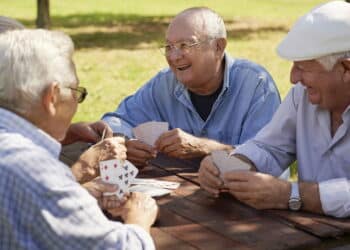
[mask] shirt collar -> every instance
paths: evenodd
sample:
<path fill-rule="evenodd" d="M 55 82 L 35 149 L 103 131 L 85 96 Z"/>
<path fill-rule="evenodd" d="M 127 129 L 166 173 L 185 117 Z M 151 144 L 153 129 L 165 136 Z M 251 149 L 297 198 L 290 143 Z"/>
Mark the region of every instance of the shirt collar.
<path fill-rule="evenodd" d="M 4 129 L 8 132 L 16 133 L 21 135 L 24 137 L 30 139 L 34 143 L 47 150 L 53 157 L 58 158 L 61 150 L 61 144 L 45 132 L 31 123 L 25 119 L 14 113 L 6 109 L 0 108 L 0 128 Z"/>

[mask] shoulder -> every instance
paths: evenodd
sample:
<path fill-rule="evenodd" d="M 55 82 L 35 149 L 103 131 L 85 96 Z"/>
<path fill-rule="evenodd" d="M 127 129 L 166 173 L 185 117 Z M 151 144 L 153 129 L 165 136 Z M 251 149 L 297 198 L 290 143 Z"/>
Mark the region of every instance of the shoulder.
<path fill-rule="evenodd" d="M 27 138 L 18 134 L 0 134 L 0 140 L 2 147 L 0 154 L 0 165 L 2 173 L 1 178 L 8 178 L 26 188 L 31 188 L 32 191 L 41 192 L 44 186 L 48 187 L 57 183 L 57 179 L 60 179 L 60 183 L 65 182 L 64 178 L 60 178 L 60 176 L 67 176 L 68 171 L 66 166 L 57 159 L 52 156 L 46 149 L 36 144 Z"/>
<path fill-rule="evenodd" d="M 249 60 L 237 58 L 238 59 L 232 59 L 231 64 L 230 71 L 241 71 L 242 73 L 246 73 L 253 74 L 260 77 L 271 77 L 267 70 L 262 66 L 261 65 Z"/>

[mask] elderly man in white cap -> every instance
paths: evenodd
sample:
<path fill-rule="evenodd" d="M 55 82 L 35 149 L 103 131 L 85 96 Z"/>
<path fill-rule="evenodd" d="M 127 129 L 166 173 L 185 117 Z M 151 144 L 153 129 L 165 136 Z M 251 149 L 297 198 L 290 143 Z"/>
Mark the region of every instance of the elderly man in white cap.
<path fill-rule="evenodd" d="M 290 76 L 291 82 L 295 85 L 290 91 L 271 121 L 252 139 L 235 149 L 231 154 L 251 164 L 254 171 L 231 171 L 225 174 L 223 184 L 218 177 L 218 171 L 209 156 L 201 162 L 200 175 L 200 181 L 203 188 L 214 194 L 218 194 L 221 185 L 229 189 L 230 193 L 239 200 L 258 209 L 267 209 L 274 208 L 281 209 L 302 210 L 339 217 L 348 217 L 350 212 L 350 71 L 350 4 L 343 1 L 333 1 L 317 7 L 301 18 L 290 31 L 278 47 L 277 51 L 280 56 L 293 62 Z M 296 159 L 298 163 L 298 182 L 289 182 L 273 177 L 279 175 Z"/>

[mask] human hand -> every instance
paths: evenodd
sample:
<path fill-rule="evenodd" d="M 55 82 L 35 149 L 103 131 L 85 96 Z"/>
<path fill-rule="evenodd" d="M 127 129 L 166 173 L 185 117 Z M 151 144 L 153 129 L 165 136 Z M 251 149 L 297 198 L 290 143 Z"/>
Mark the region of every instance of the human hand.
<path fill-rule="evenodd" d="M 215 197 L 218 197 L 220 190 L 223 186 L 223 182 L 220 178 L 219 176 L 220 174 L 218 169 L 214 164 L 211 156 L 207 156 L 202 160 L 200 164 L 199 175 L 199 182 L 201 187 Z"/>
<path fill-rule="evenodd" d="M 82 122 L 71 124 L 69 128 L 63 141 L 61 141 L 61 144 L 64 145 L 70 144 L 79 141 L 90 142 L 95 143 L 99 141 L 100 140 L 104 130 L 106 131 L 105 136 L 105 138 L 113 137 L 113 133 L 112 129 L 108 126 L 108 124 L 103 121 L 96 121 L 98 122 L 90 123 L 86 122 Z"/>
<path fill-rule="evenodd" d="M 157 215 L 158 211 L 158 207 L 154 199 L 148 195 L 141 193 L 135 192 L 131 193 L 127 200 L 122 207 L 122 211 L 121 216 L 125 224 L 136 224 L 144 228 L 149 233 L 151 225 L 155 222 Z M 108 210 L 108 212 L 113 216 L 120 216 L 120 209 Z"/>
<path fill-rule="evenodd" d="M 157 155 L 157 151 L 151 146 L 140 141 L 136 139 L 131 139 L 126 142 L 127 152 L 127 159 L 130 161 L 139 168 L 147 165 L 149 160 L 154 159 Z"/>
<path fill-rule="evenodd" d="M 126 148 L 124 144 L 125 142 L 124 138 L 120 137 L 111 137 L 104 140 L 92 146 L 81 155 L 76 163 L 74 163 L 72 167 L 72 171 L 76 178 L 78 182 L 83 183 L 91 180 L 99 175 L 99 162 L 105 160 L 115 159 L 126 160 Z"/>
<path fill-rule="evenodd" d="M 224 174 L 224 184 L 226 188 L 228 188 L 230 193 L 239 200 L 244 203 L 248 205 L 257 209 L 285 209 L 288 207 L 288 203 L 290 192 L 290 183 L 267 174 L 260 173 L 248 171 L 232 171 Z"/>
<path fill-rule="evenodd" d="M 96 178 L 81 185 L 95 198 L 96 198 L 100 207 L 105 210 L 113 209 L 116 213 L 116 209 L 121 207 L 121 206 L 125 203 L 126 199 L 124 196 L 121 200 L 115 195 L 104 196 L 103 193 L 108 192 L 114 192 L 118 190 L 118 185 L 111 184 L 103 182 L 101 178 L 99 177 Z"/>
<path fill-rule="evenodd" d="M 199 138 L 189 134 L 178 128 L 166 132 L 161 135 L 155 143 L 155 148 L 159 151 L 164 153 L 170 156 L 183 159 L 190 158 L 200 157 L 208 154 L 205 146 L 202 142 L 201 138 Z"/>

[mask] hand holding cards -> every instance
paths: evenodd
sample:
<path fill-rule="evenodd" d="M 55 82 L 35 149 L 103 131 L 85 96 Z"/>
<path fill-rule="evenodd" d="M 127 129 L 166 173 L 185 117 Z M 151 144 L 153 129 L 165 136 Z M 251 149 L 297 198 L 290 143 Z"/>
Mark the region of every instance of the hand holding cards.
<path fill-rule="evenodd" d="M 227 151 L 223 150 L 219 150 L 217 151 L 213 151 L 211 154 L 214 163 L 217 167 L 219 169 L 221 178 L 222 178 L 223 174 L 230 171 L 241 170 L 250 170 L 251 166 L 247 163 L 241 160 L 233 155 L 230 155 Z"/>
<path fill-rule="evenodd" d="M 133 128 L 133 133 L 136 139 L 137 139 L 152 146 L 154 146 L 154 145 L 156 141 L 159 137 L 161 135 L 165 132 L 168 131 L 169 126 L 167 122 L 155 122 L 151 121 L 153 122 L 148 122 L 138 125 L 137 127 Z"/>
<path fill-rule="evenodd" d="M 118 190 L 113 193 L 104 193 L 104 195 L 116 195 L 120 199 L 127 193 L 129 192 L 129 188 L 132 182 L 138 173 L 138 170 L 133 164 L 126 160 L 124 161 L 116 159 L 112 160 L 102 161 L 98 164 L 100 164 L 100 174 L 103 181 L 109 183 L 118 185 Z"/>

